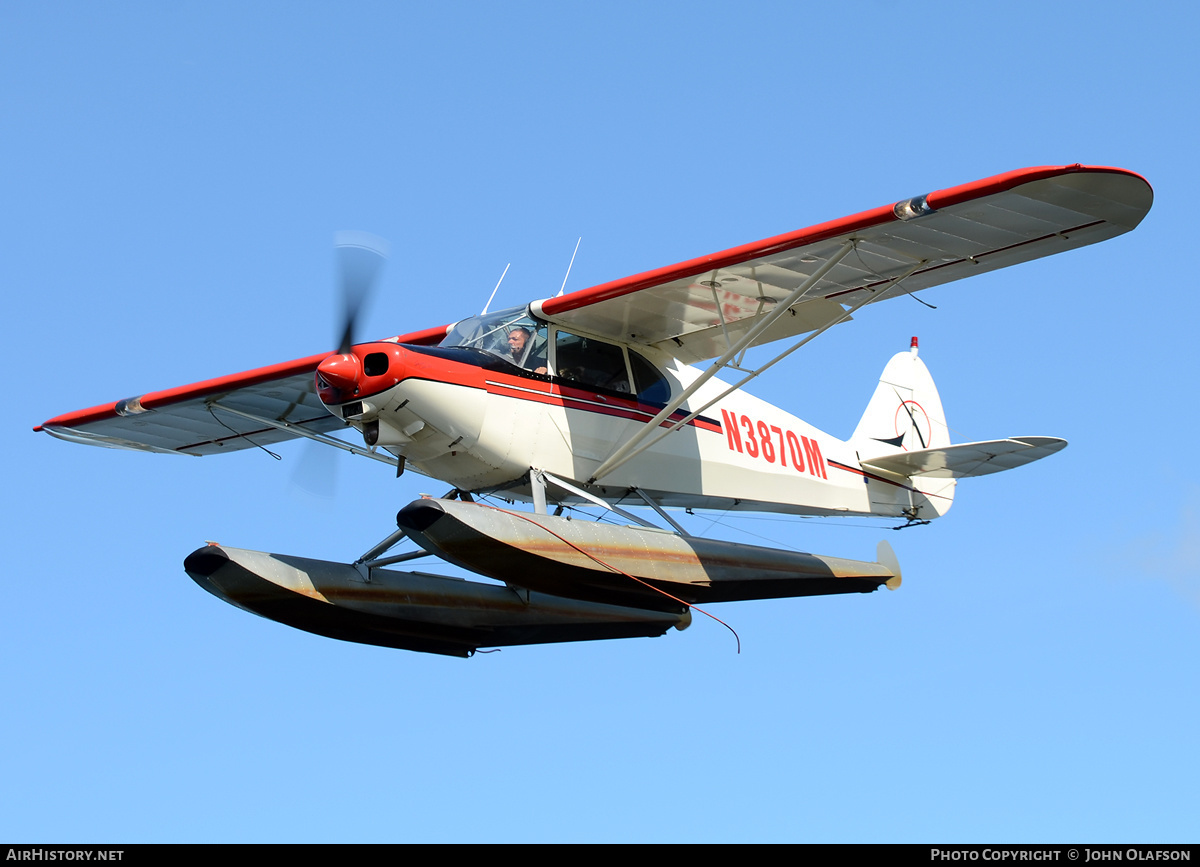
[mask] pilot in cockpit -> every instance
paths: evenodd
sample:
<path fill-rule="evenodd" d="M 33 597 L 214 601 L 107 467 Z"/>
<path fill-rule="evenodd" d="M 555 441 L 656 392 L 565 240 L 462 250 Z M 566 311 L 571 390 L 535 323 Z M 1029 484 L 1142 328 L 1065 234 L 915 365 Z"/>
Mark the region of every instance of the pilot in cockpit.
<path fill-rule="evenodd" d="M 508 331 L 507 339 L 511 361 L 517 366 L 529 369 L 538 374 L 548 373 L 544 358 L 528 357 L 532 355 L 532 331 L 524 326 L 515 326 Z"/>

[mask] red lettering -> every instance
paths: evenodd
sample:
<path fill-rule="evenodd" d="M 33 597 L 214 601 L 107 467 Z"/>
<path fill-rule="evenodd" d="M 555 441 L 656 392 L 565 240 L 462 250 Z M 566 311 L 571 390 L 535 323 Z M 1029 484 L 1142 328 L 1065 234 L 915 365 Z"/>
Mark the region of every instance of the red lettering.
<path fill-rule="evenodd" d="M 756 457 L 760 454 L 754 431 L 754 425 L 747 416 L 743 415 L 741 418 L 741 422 L 747 434 L 746 445 L 746 452 L 752 457 Z"/>
<path fill-rule="evenodd" d="M 804 446 L 804 450 L 808 460 L 809 470 L 810 474 L 826 479 L 825 462 L 822 456 L 817 442 L 806 437 L 801 437 Z"/>
<path fill-rule="evenodd" d="M 746 415 L 737 415 L 722 408 L 722 416 L 729 449 L 755 458 L 760 457 L 771 463 L 776 463 L 776 445 L 771 435 L 773 431 L 778 442 L 778 461 L 781 466 L 787 467 L 789 453 L 792 465 L 799 474 L 806 471 L 812 476 L 827 479 L 826 463 L 817 440 L 795 434 L 776 425 L 769 425 L 764 421 L 755 421 Z"/>
<path fill-rule="evenodd" d="M 779 435 L 779 456 L 781 465 L 787 466 L 786 454 L 784 446 L 784 438 L 783 433 L 780 427 L 772 425 L 770 429 Z"/>
<path fill-rule="evenodd" d="M 736 416 L 722 409 L 723 420 L 730 450 L 735 450 L 742 453 L 742 447 L 740 434 L 737 428 L 737 421 Z"/>
<path fill-rule="evenodd" d="M 759 421 L 757 425 L 763 454 L 764 458 L 774 464 L 775 456 L 774 448 L 771 441 L 770 432 L 765 422 Z"/>
<path fill-rule="evenodd" d="M 805 466 L 800 443 L 797 437 L 790 429 L 786 434 L 788 447 L 792 460 L 794 466 L 798 472 L 803 472 Z"/>

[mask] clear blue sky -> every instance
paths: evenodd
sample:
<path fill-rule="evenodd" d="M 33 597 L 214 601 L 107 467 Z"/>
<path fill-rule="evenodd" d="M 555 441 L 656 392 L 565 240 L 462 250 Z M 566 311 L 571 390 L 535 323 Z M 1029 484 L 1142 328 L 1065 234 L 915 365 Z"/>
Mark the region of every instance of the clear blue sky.
<path fill-rule="evenodd" d="M 1192 476 L 1198 295 L 1187 262 L 1197 194 L 1195 13 L 1187 4 L 734 3 L 534 4 L 6 2 L 0 5 L 0 281 L 6 301 L 4 600 L 0 613 L 0 839 L 28 841 L 1196 841 L 1200 488 Z M 205 541 L 327 558 L 353 558 L 388 532 L 396 508 L 440 484 L 339 455 L 337 497 L 313 498 L 293 482 L 303 446 L 199 460 L 75 447 L 29 429 L 69 410 L 322 351 L 334 343 L 333 232 L 353 227 L 389 238 L 393 252 L 363 331 L 384 337 L 477 313 L 506 263 L 513 263 L 494 307 L 555 294 L 578 236 L 584 239 L 569 284 L 575 289 L 1022 166 L 1078 162 L 1121 166 L 1142 173 L 1156 188 L 1156 206 L 1134 234 L 1094 247 L 924 293 L 935 311 L 903 298 L 869 310 L 795 355 L 754 390 L 834 435 L 848 437 L 886 360 L 917 333 L 958 439 L 1050 434 L 1070 439 L 1068 450 L 1030 468 L 962 484 L 954 510 L 933 525 L 895 533 L 881 526 L 737 520 L 709 532 L 867 560 L 886 537 L 906 570 L 900 592 L 720 606 L 744 644 L 710 621 L 660 639 L 512 649 L 464 661 L 329 641 L 248 615 L 203 593 L 182 571 L 182 558 Z"/>

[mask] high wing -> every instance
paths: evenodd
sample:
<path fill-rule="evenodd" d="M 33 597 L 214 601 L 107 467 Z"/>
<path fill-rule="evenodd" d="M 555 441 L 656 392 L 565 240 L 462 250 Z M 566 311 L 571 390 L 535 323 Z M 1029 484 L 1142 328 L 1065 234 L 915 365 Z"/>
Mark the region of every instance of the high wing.
<path fill-rule="evenodd" d="M 345 427 L 345 423 L 328 412 L 315 393 L 315 370 L 330 353 L 325 353 L 184 386 L 146 394 L 58 416 L 35 428 L 67 441 L 116 448 L 201 456 L 267 445 L 299 437 L 325 434 Z M 448 330 L 444 326 L 393 338 L 398 342 L 421 345 L 438 343 Z M 352 451 L 366 453 L 357 447 L 340 446 Z M 394 459 L 380 455 L 380 459 L 393 463 Z"/>
<path fill-rule="evenodd" d="M 813 331 L 847 320 L 851 311 L 862 305 L 1105 240 L 1135 228 L 1152 206 L 1153 190 L 1141 176 L 1121 169 L 1077 165 L 1023 169 L 887 205 L 849 217 L 535 303 L 532 312 L 563 326 L 614 340 L 655 346 L 689 364 L 720 356 L 755 328 L 765 325 L 748 345 L 756 345 Z M 770 323 L 763 322 L 785 301 L 788 308 Z"/>
<path fill-rule="evenodd" d="M 744 347 L 818 331 L 845 320 L 861 305 L 1111 238 L 1134 228 L 1146 214 L 1154 198 L 1149 184 L 1138 175 L 1121 169 L 1075 165 L 1025 169 L 888 205 L 850 217 L 532 304 L 532 312 L 569 328 L 615 340 L 656 346 L 688 363 L 724 356 L 659 415 L 666 418 L 706 379 Z M 64 414 L 34 428 L 64 439 L 111 447 L 199 455 L 227 452 L 335 430 L 343 424 L 327 412 L 315 394 L 313 375 L 324 354 Z M 398 343 L 438 344 L 448 329 L 444 326 L 394 338 Z M 600 469 L 608 473 L 637 446 L 632 441 Z M 646 430 L 658 428 L 659 417 Z"/>

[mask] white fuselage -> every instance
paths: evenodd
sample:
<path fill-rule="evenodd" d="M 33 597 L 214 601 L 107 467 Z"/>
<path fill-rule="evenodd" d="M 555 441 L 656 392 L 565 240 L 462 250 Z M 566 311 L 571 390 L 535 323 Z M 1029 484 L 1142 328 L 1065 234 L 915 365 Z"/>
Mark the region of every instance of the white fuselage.
<path fill-rule="evenodd" d="M 523 375 L 502 365 L 480 366 L 416 349 L 406 354 L 406 378 L 368 401 L 381 427 L 379 445 L 406 459 L 408 467 L 467 491 L 492 491 L 523 499 L 530 498 L 529 469 L 540 469 L 609 500 L 618 502 L 636 487 L 664 506 L 830 515 L 844 514 L 930 517 L 945 510 L 929 503 L 936 491 L 918 491 L 910 480 L 863 472 L 853 447 L 772 405 L 738 390 L 723 397 L 697 417 L 588 486 L 598 467 L 653 417 L 660 407 L 639 403 L 635 397 L 543 377 Z M 666 356 L 654 359 L 677 395 L 699 375 L 699 371 Z M 716 398 L 729 387 L 714 378 L 701 386 L 675 418 Z"/>

